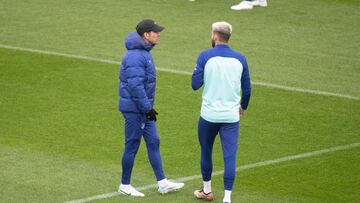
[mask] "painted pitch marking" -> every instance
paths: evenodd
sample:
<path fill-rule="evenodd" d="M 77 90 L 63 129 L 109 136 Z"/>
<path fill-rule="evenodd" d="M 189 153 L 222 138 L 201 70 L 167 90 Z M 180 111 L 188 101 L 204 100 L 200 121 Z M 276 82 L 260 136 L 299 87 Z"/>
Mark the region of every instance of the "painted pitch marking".
<path fill-rule="evenodd" d="M 354 143 L 345 145 L 328 148 L 316 151 L 307 152 L 294 155 L 287 156 L 275 159 L 254 163 L 243 165 L 236 168 L 236 172 L 252 169 L 270 165 L 273 165 L 289 161 L 306 158 L 313 157 L 332 152 L 341 151 L 350 149 L 355 148 L 360 146 L 360 143 Z M 82 203 L 100 199 L 105 199 L 120 195 L 122 194 L 117 192 L 108 193 L 92 196 L 81 199 L 68 201 L 64 203 Z M 182 177 L 174 180 L 177 182 L 188 182 L 194 180 L 201 179 L 202 175 L 193 175 L 195 176 Z M 136 188 L 140 191 L 143 191 L 156 188 L 158 184 L 152 184 Z M 212 172 L 212 176 L 222 175 L 225 172 L 222 170 L 218 171 Z"/>

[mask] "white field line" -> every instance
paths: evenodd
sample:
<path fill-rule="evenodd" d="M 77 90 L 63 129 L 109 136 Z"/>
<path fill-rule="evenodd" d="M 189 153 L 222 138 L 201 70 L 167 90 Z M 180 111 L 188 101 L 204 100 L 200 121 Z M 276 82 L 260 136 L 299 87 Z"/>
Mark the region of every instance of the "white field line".
<path fill-rule="evenodd" d="M 237 172 L 260 167 L 277 164 L 285 162 L 304 158 L 313 157 L 332 152 L 351 149 L 355 148 L 360 146 L 360 143 L 353 143 L 351 144 L 345 145 L 328 148 L 316 151 L 308 152 L 295 155 L 287 156 L 276 159 L 270 160 L 249 164 L 243 165 L 236 168 Z M 116 191 L 111 193 L 107 193 L 76 200 L 68 201 L 64 203 L 82 203 L 100 199 L 104 199 L 112 197 L 122 195 Z M 194 180 L 201 179 L 202 175 L 196 175 L 192 176 L 184 177 L 175 179 L 176 182 L 188 182 Z M 143 191 L 156 188 L 158 184 L 152 184 L 136 188 L 140 191 Z M 212 176 L 222 175 L 225 172 L 222 170 L 218 171 L 212 172 Z"/>
<path fill-rule="evenodd" d="M 316 90 L 307 89 L 282 85 L 269 83 L 258 81 L 252 81 L 252 84 L 260 86 L 285 90 L 290 91 L 301 92 L 319 95 L 330 96 L 344 98 L 354 100 L 360 100 L 360 97 L 356 96 L 342 94 L 338 93 L 328 92 Z M 50 51 L 19 47 L 7 45 L 0 44 L 0 48 L 3 48 L 15 50 L 24 51 L 42 54 L 60 56 L 68 58 L 80 59 L 85 60 L 98 62 L 110 64 L 115 64 L 119 66 L 120 62 L 111 60 L 101 59 L 92 57 L 70 54 L 62 53 L 58 52 Z M 188 71 L 170 69 L 157 67 L 157 70 L 164 72 L 167 72 L 182 75 L 192 75 L 192 73 Z"/>

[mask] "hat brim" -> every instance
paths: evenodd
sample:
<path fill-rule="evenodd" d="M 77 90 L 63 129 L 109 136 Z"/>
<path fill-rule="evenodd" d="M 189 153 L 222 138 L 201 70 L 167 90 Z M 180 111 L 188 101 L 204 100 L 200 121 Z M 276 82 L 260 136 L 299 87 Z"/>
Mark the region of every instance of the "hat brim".
<path fill-rule="evenodd" d="M 160 32 L 164 30 L 165 28 L 165 27 L 155 24 L 151 30 L 151 31 L 156 32 Z"/>

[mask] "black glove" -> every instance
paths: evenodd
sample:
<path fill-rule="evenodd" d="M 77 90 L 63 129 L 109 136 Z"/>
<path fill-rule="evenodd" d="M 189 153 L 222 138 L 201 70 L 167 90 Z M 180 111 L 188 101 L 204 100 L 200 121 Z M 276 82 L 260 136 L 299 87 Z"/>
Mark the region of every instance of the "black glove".
<path fill-rule="evenodd" d="M 152 121 L 156 121 L 157 120 L 156 115 L 158 115 L 158 113 L 154 110 L 156 109 L 154 109 L 150 110 L 150 111 L 146 113 L 146 119 Z"/>

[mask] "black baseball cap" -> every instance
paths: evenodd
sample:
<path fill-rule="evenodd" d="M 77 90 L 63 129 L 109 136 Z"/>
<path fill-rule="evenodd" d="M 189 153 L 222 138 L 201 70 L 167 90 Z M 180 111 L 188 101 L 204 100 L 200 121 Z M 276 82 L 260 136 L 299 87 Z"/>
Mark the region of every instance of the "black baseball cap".
<path fill-rule="evenodd" d="M 153 20 L 149 19 L 145 19 L 138 23 L 137 27 L 136 25 L 136 30 L 138 34 L 142 36 L 145 32 L 152 32 L 150 31 L 157 32 L 161 32 L 165 27 L 159 25 Z"/>

